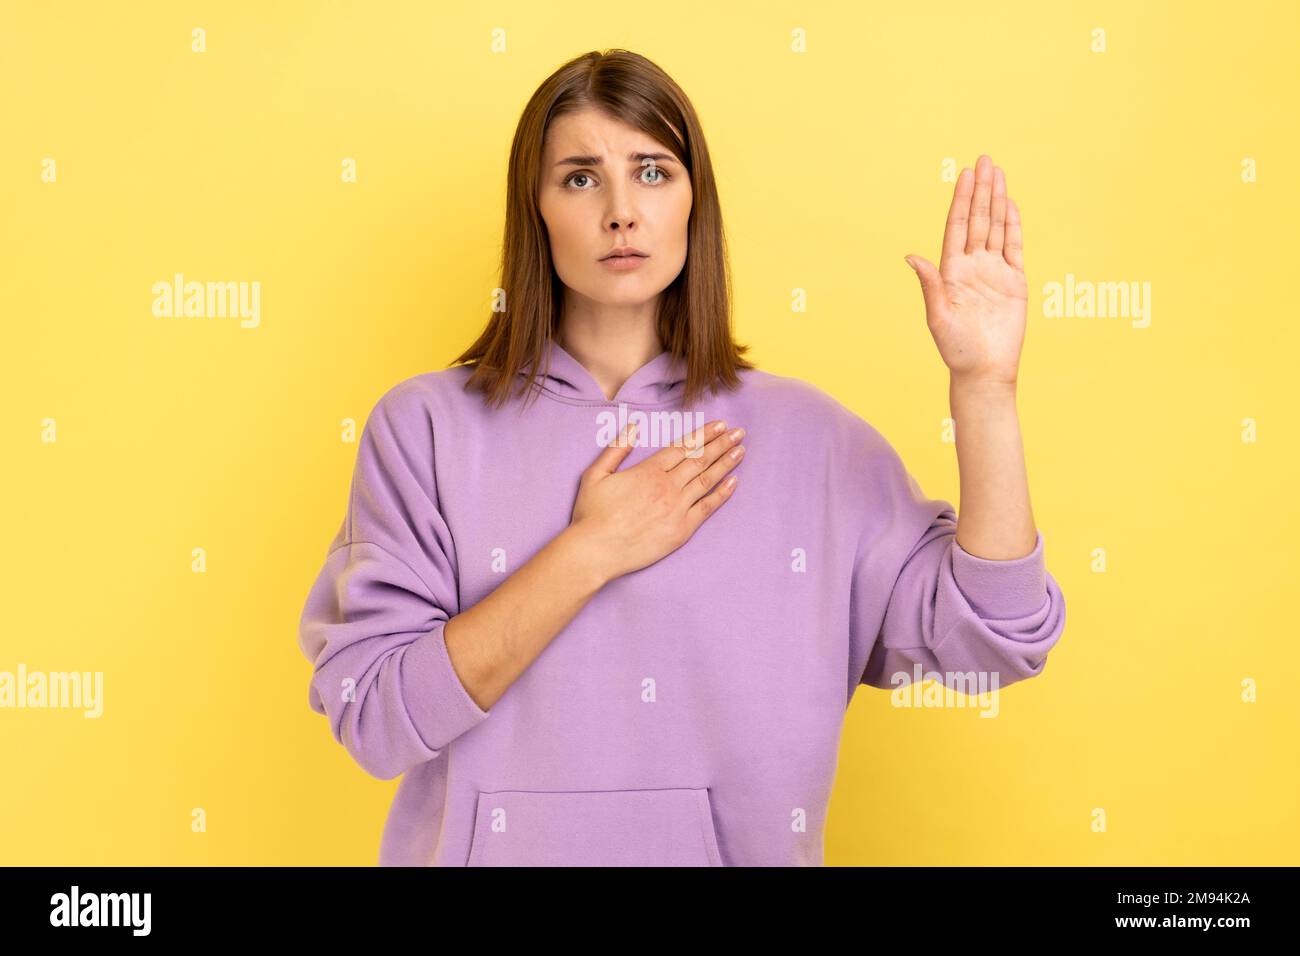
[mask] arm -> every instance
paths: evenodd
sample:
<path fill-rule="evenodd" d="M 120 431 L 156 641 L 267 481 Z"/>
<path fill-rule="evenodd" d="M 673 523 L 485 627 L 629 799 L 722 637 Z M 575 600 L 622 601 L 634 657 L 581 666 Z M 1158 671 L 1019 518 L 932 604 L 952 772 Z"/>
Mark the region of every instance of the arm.
<path fill-rule="evenodd" d="M 1027 284 L 1024 276 L 1019 211 L 1006 193 L 1005 175 L 982 155 L 973 176 L 968 168 L 959 175 L 945 230 L 940 269 L 918 256 L 907 257 L 922 283 L 928 327 L 950 373 L 949 397 L 956 428 L 961 497 L 960 518 L 948 502 L 925 497 L 891 449 L 885 452 L 883 486 L 897 517 L 860 555 L 855 585 L 864 595 L 855 604 L 855 634 L 874 637 L 861 681 L 881 688 L 895 686 L 919 664 L 924 672 L 938 672 L 948 684 L 950 675 L 974 673 L 1004 685 L 1038 674 L 1064 629 L 1065 605 L 1059 586 L 1046 571 L 1042 539 L 1033 520 L 1015 399 L 1018 365 L 1027 316 Z M 870 593 L 871 581 L 894 581 L 883 609 Z"/>
<path fill-rule="evenodd" d="M 921 281 L 928 328 L 950 373 L 949 401 L 956 427 L 961 502 L 958 543 L 968 554 L 993 559 L 1022 558 L 1034 549 L 1037 534 L 1031 510 L 1016 404 L 1016 382 L 1027 317 L 1027 283 L 1023 266 L 1021 222 L 1017 206 L 1007 195 L 1005 174 L 982 154 L 974 171 L 963 169 L 957 180 L 945 228 L 939 269 L 917 255 L 906 257 Z"/>
<path fill-rule="evenodd" d="M 865 499 L 871 507 L 856 554 L 851 597 L 851 649 L 854 681 L 887 690 L 913 681 L 919 667 L 923 679 L 936 674 L 945 685 L 957 686 L 958 681 L 983 680 L 993 690 L 1042 673 L 1048 653 L 1064 632 L 1065 602 L 1059 585 L 1046 570 L 1042 537 L 1035 528 L 1033 542 L 1022 557 L 990 559 L 967 552 L 957 541 L 958 518 L 949 501 L 927 497 L 894 450 L 879 433 L 862 422 L 867 437 L 856 444 L 866 450 L 866 461 L 854 463 L 854 471 L 866 479 Z"/>
<path fill-rule="evenodd" d="M 440 508 L 434 461 L 434 424 L 424 395 L 415 383 L 401 383 L 383 396 L 369 415 L 359 443 L 346 516 L 309 593 L 300 619 L 299 646 L 313 665 L 308 698 L 312 709 L 329 717 L 333 736 L 369 774 L 387 780 L 436 757 L 450 742 L 489 717 L 488 708 L 609 578 L 583 530 L 567 527 L 474 607 L 461 612 L 454 540 Z"/>
<path fill-rule="evenodd" d="M 439 506 L 434 460 L 434 422 L 419 383 L 404 383 L 387 392 L 368 417 L 359 445 L 345 520 L 310 591 L 300 621 L 299 646 L 313 666 L 308 705 L 329 718 L 333 736 L 369 774 L 387 780 L 436 757 L 452 741 L 489 717 L 488 709 L 604 584 L 627 570 L 627 554 L 654 561 L 664 552 L 660 538 L 684 525 L 693 529 L 727 497 L 722 489 L 705 496 L 688 480 L 702 468 L 721 469 L 716 459 L 732 442 L 714 439 L 703 456 L 688 457 L 684 448 L 666 449 L 634 468 L 612 473 L 630 450 L 628 446 L 605 448 L 582 483 L 575 509 L 584 513 L 472 608 L 461 611 L 454 539 Z M 676 494 L 658 494 L 658 501 L 675 503 L 671 517 L 646 507 L 647 488 L 671 481 Z M 579 508 L 591 493 L 600 499 L 594 508 Z M 625 533 L 610 538 L 607 525 Z"/>
<path fill-rule="evenodd" d="M 595 559 L 595 554 L 579 530 L 571 524 L 477 604 L 449 620 L 444 631 L 449 656 L 466 689 L 483 710 L 490 708 L 608 580 Z"/>
<path fill-rule="evenodd" d="M 1037 532 L 1032 512 L 1014 387 L 968 385 L 956 380 L 950 383 L 949 398 L 955 429 L 960 482 L 960 512 L 957 525 L 957 543 L 969 554 L 995 559 L 1022 558 L 1034 549 Z"/>

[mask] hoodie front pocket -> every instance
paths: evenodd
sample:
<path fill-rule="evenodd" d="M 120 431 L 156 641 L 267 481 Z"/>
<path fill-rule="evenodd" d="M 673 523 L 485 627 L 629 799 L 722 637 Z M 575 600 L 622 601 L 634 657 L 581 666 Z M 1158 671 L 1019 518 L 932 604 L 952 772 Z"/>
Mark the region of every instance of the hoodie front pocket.
<path fill-rule="evenodd" d="M 591 791 L 534 791 L 516 790 L 480 791 L 468 866 L 722 866 L 707 787 Z"/>

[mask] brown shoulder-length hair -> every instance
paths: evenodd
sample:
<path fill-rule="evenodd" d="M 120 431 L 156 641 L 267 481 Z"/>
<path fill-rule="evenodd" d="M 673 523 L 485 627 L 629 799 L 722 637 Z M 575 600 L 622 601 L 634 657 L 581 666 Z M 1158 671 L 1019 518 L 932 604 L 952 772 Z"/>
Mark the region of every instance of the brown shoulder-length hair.
<path fill-rule="evenodd" d="M 465 387 L 480 390 L 490 405 L 504 405 L 516 383 L 522 392 L 529 384 L 518 372 L 528 366 L 540 371 L 547 342 L 557 334 L 564 289 L 553 267 L 549 239 L 537 202 L 544 140 L 552 120 L 562 115 L 588 108 L 599 109 L 643 131 L 672 152 L 688 171 L 693 194 L 688 226 L 688 252 L 681 272 L 662 293 L 656 319 L 659 338 L 665 349 L 684 362 L 687 377 L 682 404 L 689 405 L 707 388 L 739 386 L 737 370 L 756 367 L 742 356 L 750 347 L 738 345 L 731 336 L 731 278 L 716 183 L 704 135 L 693 106 L 674 80 L 647 58 L 623 49 L 589 52 L 565 63 L 541 84 L 523 109 L 509 155 L 505 227 L 501 266 L 502 286 L 487 325 L 475 342 L 451 363 L 472 363 L 474 369 Z"/>

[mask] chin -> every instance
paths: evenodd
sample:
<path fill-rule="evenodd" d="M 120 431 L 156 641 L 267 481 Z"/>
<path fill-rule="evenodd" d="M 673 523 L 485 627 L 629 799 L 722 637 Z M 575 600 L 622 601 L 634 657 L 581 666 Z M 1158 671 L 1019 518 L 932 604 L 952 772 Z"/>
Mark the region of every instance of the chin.
<path fill-rule="evenodd" d="M 612 294 L 608 289 L 605 294 L 593 296 L 594 299 L 602 304 L 612 306 L 630 306 L 641 305 L 651 300 L 658 294 L 654 291 L 630 290 L 620 290 L 620 294 Z"/>
<path fill-rule="evenodd" d="M 623 306 L 642 303 L 653 298 L 663 289 L 658 283 L 646 277 L 638 276 L 630 282 L 631 276 L 604 276 L 582 292 L 592 300 L 602 304 Z"/>

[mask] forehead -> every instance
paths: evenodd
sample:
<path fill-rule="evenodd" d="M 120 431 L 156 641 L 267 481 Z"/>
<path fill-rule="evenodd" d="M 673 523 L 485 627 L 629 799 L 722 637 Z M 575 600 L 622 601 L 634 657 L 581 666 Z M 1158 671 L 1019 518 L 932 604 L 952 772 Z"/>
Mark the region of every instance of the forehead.
<path fill-rule="evenodd" d="M 618 118 L 594 109 L 585 109 L 578 112 L 565 114 L 551 122 L 546 134 L 544 152 L 548 158 L 572 153 L 603 155 L 609 152 L 625 154 L 632 151 L 653 152 L 672 152 L 665 145 L 660 143 L 648 134 Z"/>

